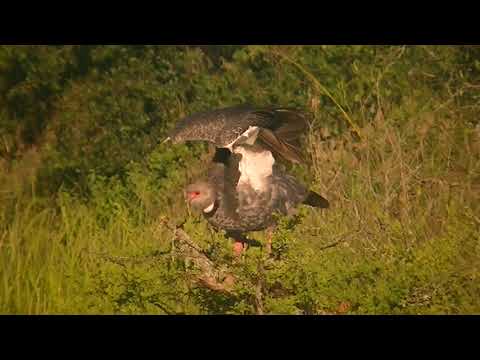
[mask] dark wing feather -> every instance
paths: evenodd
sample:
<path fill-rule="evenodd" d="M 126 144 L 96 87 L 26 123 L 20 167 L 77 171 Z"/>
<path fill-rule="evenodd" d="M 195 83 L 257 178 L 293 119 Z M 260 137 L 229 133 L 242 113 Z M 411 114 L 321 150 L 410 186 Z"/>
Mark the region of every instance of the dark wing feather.
<path fill-rule="evenodd" d="M 237 210 L 239 207 L 239 196 L 237 188 L 241 174 L 239 170 L 239 163 L 243 155 L 237 154 L 231 154 L 225 173 L 225 186 L 224 190 L 225 202 L 225 208 L 227 213 L 234 217 L 238 216 Z"/>
<path fill-rule="evenodd" d="M 308 123 L 306 114 L 299 110 L 283 108 L 275 108 L 266 112 L 264 111 L 258 112 L 264 116 L 269 115 L 272 121 L 269 127 L 261 129 L 258 139 L 259 143 L 277 155 L 286 160 L 296 163 L 305 163 L 301 149 L 301 139 L 308 128 Z"/>
<path fill-rule="evenodd" d="M 273 129 L 277 137 L 291 144 L 299 147 L 301 138 L 306 132 L 308 129 L 308 118 L 306 113 L 302 111 L 291 109 L 275 109 L 275 115 L 276 119 L 275 124 L 278 124 L 278 127 L 274 127 Z"/>
<path fill-rule="evenodd" d="M 311 190 L 308 194 L 307 198 L 302 202 L 305 204 L 313 207 L 324 208 L 329 208 L 329 201 L 318 194 L 312 191 Z"/>
<path fill-rule="evenodd" d="M 216 148 L 215 151 L 214 158 L 213 156 L 212 162 L 216 163 L 220 163 L 225 165 L 226 167 L 227 165 L 231 155 L 231 153 L 228 149 L 224 148 Z"/>
<path fill-rule="evenodd" d="M 303 155 L 300 149 L 291 144 L 284 140 L 272 131 L 268 129 L 261 129 L 259 133 L 258 139 L 258 143 L 269 150 L 275 155 L 280 155 L 284 159 L 296 163 L 304 163 Z"/>
<path fill-rule="evenodd" d="M 217 197 L 223 202 L 222 207 L 230 218 L 234 219 L 238 217 L 237 211 L 239 204 L 239 200 L 237 190 L 237 186 L 240 178 L 239 163 L 241 155 L 237 154 L 233 154 L 227 149 L 221 148 L 217 148 L 209 172 L 210 181 L 215 183 L 220 192 Z"/>

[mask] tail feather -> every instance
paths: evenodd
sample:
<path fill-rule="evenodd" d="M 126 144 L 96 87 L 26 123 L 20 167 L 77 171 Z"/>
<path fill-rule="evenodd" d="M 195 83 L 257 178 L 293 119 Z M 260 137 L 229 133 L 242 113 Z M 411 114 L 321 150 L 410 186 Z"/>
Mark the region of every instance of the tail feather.
<path fill-rule="evenodd" d="M 307 196 L 303 203 L 310 206 L 314 207 L 323 208 L 329 208 L 329 201 L 324 198 L 320 195 L 312 191 L 310 191 Z"/>

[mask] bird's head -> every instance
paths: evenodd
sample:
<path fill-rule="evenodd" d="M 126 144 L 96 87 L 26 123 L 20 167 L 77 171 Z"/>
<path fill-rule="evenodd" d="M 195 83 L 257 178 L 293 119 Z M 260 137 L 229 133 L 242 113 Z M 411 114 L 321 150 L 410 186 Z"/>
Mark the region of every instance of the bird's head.
<path fill-rule="evenodd" d="M 200 181 L 195 183 L 188 185 L 185 191 L 185 197 L 187 202 L 193 209 L 198 211 L 202 211 L 206 213 L 213 211 L 215 204 L 216 197 L 215 190 L 213 185 L 204 181 Z"/>

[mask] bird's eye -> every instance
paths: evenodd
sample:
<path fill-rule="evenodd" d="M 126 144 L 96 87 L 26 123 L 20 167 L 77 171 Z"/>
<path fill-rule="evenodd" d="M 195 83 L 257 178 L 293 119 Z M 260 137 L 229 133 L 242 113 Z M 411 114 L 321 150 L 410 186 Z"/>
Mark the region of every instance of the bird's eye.
<path fill-rule="evenodd" d="M 187 193 L 187 194 L 190 199 L 196 198 L 196 197 L 200 195 L 200 192 L 194 191 L 190 192 Z"/>

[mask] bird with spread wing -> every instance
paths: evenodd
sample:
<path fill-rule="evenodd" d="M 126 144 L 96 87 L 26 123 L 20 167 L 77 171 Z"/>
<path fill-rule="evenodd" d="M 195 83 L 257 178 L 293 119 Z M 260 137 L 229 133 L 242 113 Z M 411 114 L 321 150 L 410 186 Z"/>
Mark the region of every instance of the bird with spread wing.
<path fill-rule="evenodd" d="M 235 241 L 234 249 L 236 254 L 241 254 L 247 240 L 243 233 L 253 231 L 270 230 L 275 226 L 275 214 L 290 215 L 298 205 L 303 204 L 319 208 L 329 208 L 329 202 L 319 194 L 309 190 L 296 179 L 283 171 L 276 161 L 280 159 L 296 163 L 304 163 L 299 139 L 307 129 L 308 123 L 304 113 L 293 109 L 279 108 L 257 108 L 247 105 L 242 105 L 194 114 L 179 121 L 166 140 L 176 144 L 188 141 L 207 141 L 216 145 L 216 151 L 206 179 L 189 185 L 185 192 L 187 202 L 194 209 L 201 211 L 210 224 L 215 228 L 225 230 Z M 267 246 L 271 246 L 271 230 Z"/>

